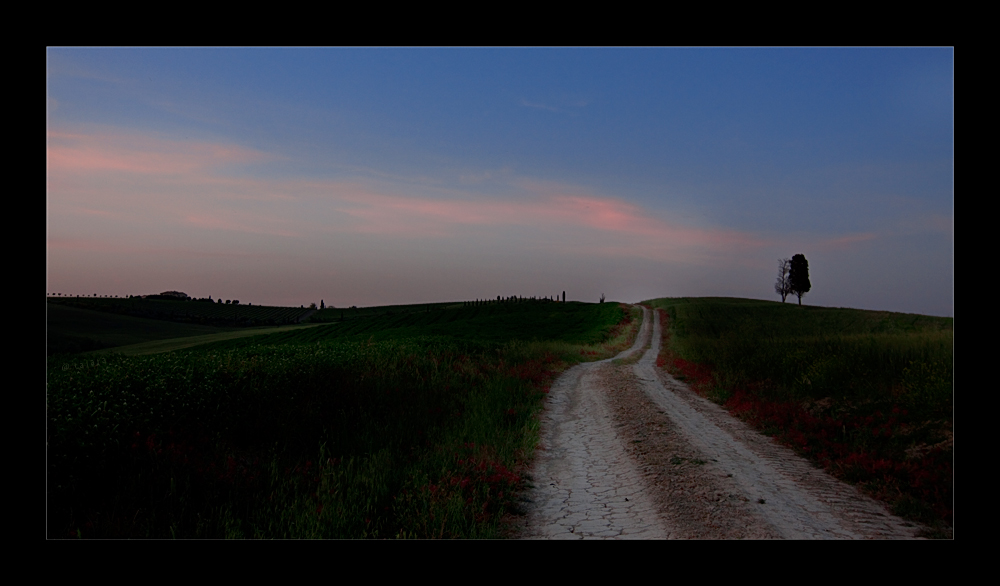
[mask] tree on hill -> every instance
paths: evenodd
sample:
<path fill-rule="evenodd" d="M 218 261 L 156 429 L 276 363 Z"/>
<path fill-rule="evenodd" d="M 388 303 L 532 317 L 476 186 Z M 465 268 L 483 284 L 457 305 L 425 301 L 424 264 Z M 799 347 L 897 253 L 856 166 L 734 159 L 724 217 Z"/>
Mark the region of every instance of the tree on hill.
<path fill-rule="evenodd" d="M 811 287 L 808 270 L 808 262 L 802 254 L 796 254 L 791 258 L 789 272 L 790 292 L 798 296 L 799 305 L 801 305 L 801 299 L 802 295 L 810 291 Z"/>
<path fill-rule="evenodd" d="M 775 284 L 775 291 L 781 296 L 783 304 L 786 300 L 786 298 L 791 292 L 791 288 L 789 275 L 791 260 L 786 258 L 784 259 L 779 259 L 779 271 L 777 280 Z"/>

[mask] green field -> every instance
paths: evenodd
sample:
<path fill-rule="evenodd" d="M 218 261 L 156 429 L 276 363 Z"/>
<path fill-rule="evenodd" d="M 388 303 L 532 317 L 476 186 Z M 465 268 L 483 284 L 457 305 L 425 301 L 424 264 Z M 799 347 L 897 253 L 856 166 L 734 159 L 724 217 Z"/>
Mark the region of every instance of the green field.
<path fill-rule="evenodd" d="M 143 318 L 55 303 L 46 303 L 48 355 L 76 353 L 167 339 L 220 333 L 235 329 Z"/>
<path fill-rule="evenodd" d="M 311 311 L 307 308 L 278 307 L 241 304 L 237 305 L 221 303 L 156 299 L 127 298 L 47 297 L 48 306 L 72 307 L 111 314 L 205 326 L 214 326 L 223 328 L 286 325 L 297 323 Z"/>
<path fill-rule="evenodd" d="M 545 341 L 560 340 L 573 344 L 597 344 L 606 336 L 610 317 L 595 323 L 595 316 L 602 311 L 608 315 L 615 315 L 617 304 L 591 304 L 576 302 L 562 303 L 534 301 L 514 303 L 493 303 L 480 306 L 444 305 L 406 306 L 402 309 L 376 308 L 364 318 L 359 317 L 337 321 L 304 331 L 292 330 L 254 339 L 218 343 L 218 347 L 237 347 L 250 343 L 282 344 L 287 343 L 311 343 L 341 339 L 376 340 L 433 336 L 444 336 L 452 339 L 498 343 L 514 340 L 531 341 L 536 340 Z"/>
<path fill-rule="evenodd" d="M 952 447 L 954 318 L 816 306 L 732 298 L 662 298 L 642 303 L 664 311 L 668 326 L 660 364 L 714 400 L 832 472 L 890 503 L 897 513 L 919 521 L 950 527 L 952 520 Z"/>
<path fill-rule="evenodd" d="M 264 331 L 287 331 L 311 310 L 300 308 L 214 304 L 206 302 L 109 298 L 66 298 L 50 297 L 47 301 L 47 355 L 52 356 L 95 351 L 140 354 L 169 351 L 214 341 L 256 335 Z M 381 306 L 340 310 L 329 309 L 317 311 L 306 319 L 306 323 L 315 324 L 356 320 L 420 312 L 456 305 L 441 303 L 397 306 Z"/>
<path fill-rule="evenodd" d="M 474 306 L 428 306 L 416 311 L 390 310 L 295 330 L 206 343 L 184 349 L 147 355 L 126 355 L 120 352 L 63 356 L 49 362 L 47 386 L 47 513 L 49 537 L 230 538 L 496 537 L 523 481 L 519 471 L 533 452 L 538 432 L 537 415 L 552 377 L 573 362 L 609 357 L 632 343 L 640 314 L 616 304 L 513 302 Z"/>
<path fill-rule="evenodd" d="M 775 398 L 812 399 L 904 400 L 914 409 L 931 409 L 928 413 L 950 414 L 953 371 L 953 319 L 912 314 L 795 305 L 776 302 L 726 298 L 651 299 L 643 304 L 666 309 L 671 319 L 674 349 L 686 360 L 712 365 L 723 386 L 738 386 L 767 380 Z"/>
<path fill-rule="evenodd" d="M 168 338 L 127 345 L 110 347 L 91 351 L 85 354 L 92 355 L 122 354 L 132 356 L 156 354 L 206 345 L 211 343 L 226 342 L 237 339 L 255 337 L 274 333 L 294 331 L 317 327 L 320 324 L 299 324 L 301 325 L 275 326 L 263 328 L 242 328 L 229 331 L 177 338 Z"/>

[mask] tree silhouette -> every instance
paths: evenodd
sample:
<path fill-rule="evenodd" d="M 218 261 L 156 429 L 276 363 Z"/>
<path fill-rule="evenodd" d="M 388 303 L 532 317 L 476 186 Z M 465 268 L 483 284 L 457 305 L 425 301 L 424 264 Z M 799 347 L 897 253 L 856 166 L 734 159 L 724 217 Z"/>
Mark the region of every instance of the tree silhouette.
<path fill-rule="evenodd" d="M 790 292 L 798 296 L 799 305 L 801 305 L 801 296 L 811 290 L 811 284 L 809 279 L 808 262 L 802 254 L 795 254 L 790 261 L 789 279 L 790 285 Z"/>
<path fill-rule="evenodd" d="M 785 258 L 778 261 L 779 271 L 777 280 L 775 284 L 775 291 L 782 297 L 782 303 L 786 302 L 786 298 L 791 292 L 791 288 L 789 276 L 791 262 L 790 259 Z"/>

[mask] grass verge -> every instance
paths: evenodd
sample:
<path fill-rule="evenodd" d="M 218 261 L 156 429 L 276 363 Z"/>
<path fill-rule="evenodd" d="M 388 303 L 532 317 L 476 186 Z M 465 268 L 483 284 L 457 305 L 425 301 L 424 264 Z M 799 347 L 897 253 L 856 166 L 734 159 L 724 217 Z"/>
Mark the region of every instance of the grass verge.
<path fill-rule="evenodd" d="M 766 434 L 791 447 L 831 473 L 889 504 L 895 514 L 928 526 L 927 537 L 950 537 L 953 522 L 952 357 L 952 318 L 787 305 L 746 299 L 656 299 L 649 303 L 660 311 L 664 335 L 658 365 Z"/>

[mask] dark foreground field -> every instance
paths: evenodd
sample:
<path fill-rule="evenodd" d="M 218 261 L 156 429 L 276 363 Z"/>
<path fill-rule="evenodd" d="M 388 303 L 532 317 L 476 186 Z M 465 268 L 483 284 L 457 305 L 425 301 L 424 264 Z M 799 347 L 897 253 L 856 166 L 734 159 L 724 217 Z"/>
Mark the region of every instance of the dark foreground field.
<path fill-rule="evenodd" d="M 609 357 L 632 342 L 635 313 L 617 304 L 511 302 L 449 308 L 430 306 L 423 311 L 379 312 L 301 330 L 226 341 L 150 356 L 62 355 L 50 359 L 47 386 L 47 521 L 49 538 L 239 538 L 494 537 L 500 535 L 501 521 L 521 483 L 520 469 L 533 452 L 538 430 L 536 416 L 553 375 L 575 361 Z"/>
<path fill-rule="evenodd" d="M 953 523 L 953 318 L 799 305 L 731 298 L 664 298 L 643 303 L 661 311 L 667 325 L 659 364 L 738 416 L 801 453 L 840 478 L 859 485 L 866 492 L 889 503 L 896 514 L 934 527 L 929 536 L 948 537 Z"/>

